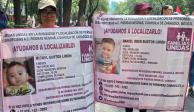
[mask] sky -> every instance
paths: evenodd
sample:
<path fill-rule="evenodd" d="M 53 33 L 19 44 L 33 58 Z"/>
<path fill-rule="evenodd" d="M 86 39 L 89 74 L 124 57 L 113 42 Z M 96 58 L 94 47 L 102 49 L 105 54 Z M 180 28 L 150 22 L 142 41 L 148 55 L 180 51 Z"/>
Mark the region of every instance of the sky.
<path fill-rule="evenodd" d="M 112 10 L 115 10 L 115 7 L 111 5 L 115 5 L 110 3 L 114 1 L 115 2 L 124 2 L 126 0 L 109 0 L 109 4 L 110 10 L 108 13 L 110 14 L 115 11 Z"/>
<path fill-rule="evenodd" d="M 122 2 L 126 0 L 109 0 L 110 2 L 113 1 L 118 2 Z"/>
<path fill-rule="evenodd" d="M 109 0 L 109 4 L 113 1 L 118 2 L 122 2 L 126 0 Z"/>

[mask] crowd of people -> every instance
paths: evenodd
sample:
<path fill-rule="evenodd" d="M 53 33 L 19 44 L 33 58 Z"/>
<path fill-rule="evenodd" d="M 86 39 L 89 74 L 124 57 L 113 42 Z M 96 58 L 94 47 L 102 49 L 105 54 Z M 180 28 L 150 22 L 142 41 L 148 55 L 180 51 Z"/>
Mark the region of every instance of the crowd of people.
<path fill-rule="evenodd" d="M 40 0 L 38 6 L 38 15 L 39 25 L 35 27 L 38 28 L 49 28 L 60 27 L 56 25 L 56 21 L 59 16 L 58 17 L 58 13 L 56 5 L 53 0 Z M 149 3 L 137 3 L 134 7 L 134 15 L 151 15 L 153 8 Z M 161 9 L 161 15 L 176 15 L 180 13 L 174 12 L 173 11 L 173 7 L 170 5 L 164 5 Z M 194 83 L 194 69 L 191 69 L 190 82 L 189 80 L 190 85 L 189 94 L 193 97 L 194 97 L 194 93 L 193 89 Z M 1 29 L 6 28 L 6 25 L 8 20 L 4 13 L 1 10 L 0 14 L 3 16 L 0 16 L 1 20 L 5 20 L 4 21 L 0 21 L 0 27 Z M 18 64 L 19 65 L 14 65 L 17 67 L 23 68 L 25 72 L 26 77 L 28 76 L 23 66 Z M 131 108 L 126 108 L 126 112 L 131 112 L 134 110 Z M 141 109 L 140 112 L 146 112 L 146 109 Z M 114 49 L 114 43 L 112 46 L 112 49 Z M 10 83 L 13 85 L 7 85 L 9 86 L 13 86 L 14 84 Z M 190 15 L 194 15 L 194 11 L 193 13 Z M 10 74 L 10 77 L 6 77 L 9 78 L 12 76 Z M 7 94 L 10 92 L 7 90 L 8 91 Z M 10 81 L 8 82 L 11 82 L 11 78 Z M 194 59 L 194 54 L 193 57 Z M 194 66 L 190 66 L 193 67 L 194 67 Z M 26 80 L 25 82 L 27 82 Z M 112 71 L 112 68 L 111 69 Z M 27 78 L 26 79 L 27 81 Z"/>

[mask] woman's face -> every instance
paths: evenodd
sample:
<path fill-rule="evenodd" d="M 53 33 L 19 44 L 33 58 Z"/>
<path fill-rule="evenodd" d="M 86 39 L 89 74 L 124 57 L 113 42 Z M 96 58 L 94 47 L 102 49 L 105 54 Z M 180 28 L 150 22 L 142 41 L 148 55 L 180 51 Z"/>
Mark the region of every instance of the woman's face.
<path fill-rule="evenodd" d="M 163 10 L 163 15 L 172 15 L 173 11 L 173 8 L 172 7 L 168 7 L 168 8 Z"/>
<path fill-rule="evenodd" d="M 55 24 L 57 16 L 56 10 L 55 10 L 50 6 L 49 6 L 45 8 L 40 11 L 40 17 L 42 24 Z"/>
<path fill-rule="evenodd" d="M 145 9 L 141 11 L 140 11 L 138 15 L 151 15 L 151 10 L 149 9 Z"/>

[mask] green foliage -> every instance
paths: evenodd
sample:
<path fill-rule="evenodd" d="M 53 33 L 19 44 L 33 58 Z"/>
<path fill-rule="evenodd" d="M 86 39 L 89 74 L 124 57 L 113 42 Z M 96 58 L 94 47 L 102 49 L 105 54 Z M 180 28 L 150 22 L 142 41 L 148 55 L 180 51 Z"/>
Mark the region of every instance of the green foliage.
<path fill-rule="evenodd" d="M 28 12 L 28 14 L 32 16 L 33 15 L 37 15 L 38 11 L 38 0 L 26 0 L 27 2 L 27 4 L 28 8 L 27 6 Z"/>
<path fill-rule="evenodd" d="M 108 8 L 109 4 L 109 2 L 108 4 L 109 0 L 99 0 L 99 2 L 98 6 L 96 10 L 98 12 L 99 11 L 108 12 L 109 6 Z M 96 1 L 98 0 L 93 0 Z"/>
<path fill-rule="evenodd" d="M 153 9 L 152 12 L 153 15 L 161 15 L 161 11 L 162 7 L 165 3 L 167 0 L 165 1 L 166 0 L 161 0 L 161 3 L 160 0 L 155 1 L 157 0 L 149 0 L 148 3 L 150 3 Z M 167 2 L 166 4 L 168 4 Z M 168 1 L 169 1 L 170 0 L 168 0 Z"/>
<path fill-rule="evenodd" d="M 153 8 L 152 14 L 153 13 L 155 15 L 160 15 L 163 4 L 164 5 L 169 4 L 167 5 L 172 5 L 174 9 L 175 12 L 175 10 L 177 5 L 179 6 L 182 12 L 182 14 L 187 14 L 185 13 L 192 12 L 194 9 L 194 0 L 126 0 L 125 2 L 121 2 L 117 3 L 116 8 L 116 12 L 115 10 L 114 14 L 133 14 L 133 7 L 134 7 L 136 3 L 141 2 L 147 2 L 151 4 Z"/>
<path fill-rule="evenodd" d="M 22 24 L 18 25 L 14 25 L 14 28 L 30 28 L 30 25 L 26 24 Z"/>
<path fill-rule="evenodd" d="M 128 15 L 129 14 L 130 15 L 134 13 L 133 10 L 133 8 L 136 3 L 136 1 L 134 0 L 135 1 L 128 0 L 125 2 L 118 2 L 116 8 L 116 10 L 114 14 L 123 14 Z"/>
<path fill-rule="evenodd" d="M 71 13 L 71 19 L 72 21 L 76 21 L 77 19 L 77 17 L 79 9 L 78 3 L 79 5 L 79 0 L 72 0 L 72 4 Z"/>
<path fill-rule="evenodd" d="M 177 4 L 180 8 L 182 12 L 182 14 L 187 14 L 189 12 L 189 8 L 190 2 L 189 1 L 185 1 L 183 0 L 182 3 L 177 1 L 177 2 L 173 4 Z M 175 8 L 177 7 L 175 6 L 174 6 Z"/>
<path fill-rule="evenodd" d="M 192 13 L 194 10 L 194 0 L 187 0 L 188 4 L 188 12 Z"/>
<path fill-rule="evenodd" d="M 7 24 L 7 28 L 14 28 L 15 24 L 14 21 L 8 21 Z"/>
<path fill-rule="evenodd" d="M 173 6 L 175 12 L 176 5 L 177 7 L 177 4 L 180 8 L 183 14 L 190 12 L 190 13 L 194 11 L 194 0 L 124 0 L 124 2 L 117 2 L 116 4 L 116 8 L 115 12 L 112 13 L 115 14 L 120 14 L 131 15 L 134 13 L 133 9 L 136 3 L 141 2 L 149 2 L 153 7 L 153 12 L 152 10 L 153 15 L 160 15 L 161 10 L 162 6 L 167 4 Z M 21 4 L 24 5 L 24 1 L 26 1 L 27 7 L 27 13 L 32 16 L 32 15 L 36 17 L 37 19 L 38 9 L 38 1 L 40 0 L 20 0 Z M 80 0 L 72 0 L 71 19 L 71 21 L 76 21 L 78 16 L 79 7 L 78 5 Z M 102 12 L 107 12 L 110 10 L 109 7 L 109 0 L 99 0 L 99 3 L 97 9 L 96 8 L 95 12 L 104 11 Z M 86 19 L 90 15 L 92 11 L 95 7 L 98 2 L 98 0 L 88 0 L 88 3 L 86 9 Z M 13 0 L 10 0 L 10 2 L 7 7 L 8 9 L 13 8 Z M 14 23 L 13 21 L 9 21 L 8 23 L 8 27 L 10 28 L 14 27 Z M 6 2 L 8 0 L 0 0 L 1 4 L 2 2 L 2 7 L 5 8 Z M 60 0 L 54 0 L 56 3 Z"/>

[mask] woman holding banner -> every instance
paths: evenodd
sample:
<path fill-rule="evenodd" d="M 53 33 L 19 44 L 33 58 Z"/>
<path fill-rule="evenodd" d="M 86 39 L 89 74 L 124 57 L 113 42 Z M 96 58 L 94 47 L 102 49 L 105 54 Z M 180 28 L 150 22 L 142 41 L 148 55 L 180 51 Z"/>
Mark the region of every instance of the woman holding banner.
<path fill-rule="evenodd" d="M 189 94 L 193 99 L 194 97 L 194 52 L 192 52 L 192 55 L 190 67 L 190 72 L 189 85 Z"/>
<path fill-rule="evenodd" d="M 134 8 L 134 15 L 151 15 L 151 13 L 152 9 L 153 9 L 149 3 L 137 3 Z"/>
<path fill-rule="evenodd" d="M 58 16 L 56 5 L 54 1 L 52 0 L 40 0 L 38 4 L 38 14 L 40 26 L 39 24 L 38 28 L 47 28 L 60 27 L 56 25 L 56 20 Z"/>
<path fill-rule="evenodd" d="M 153 9 L 149 3 L 137 3 L 134 8 L 134 15 L 151 15 L 151 13 L 152 9 Z M 133 108 L 125 108 L 125 111 L 128 112 L 133 112 Z M 140 109 L 139 112 L 145 112 L 148 110 L 144 109 Z"/>
<path fill-rule="evenodd" d="M 190 75 L 189 78 L 190 76 L 189 81 L 189 94 L 193 99 L 194 97 L 194 51 L 192 51 L 192 56 L 190 66 Z M 194 10 L 191 14 L 191 16 L 194 16 Z"/>
<path fill-rule="evenodd" d="M 173 7 L 170 5 L 165 5 L 162 7 L 161 14 L 162 15 L 172 15 L 173 13 Z"/>

